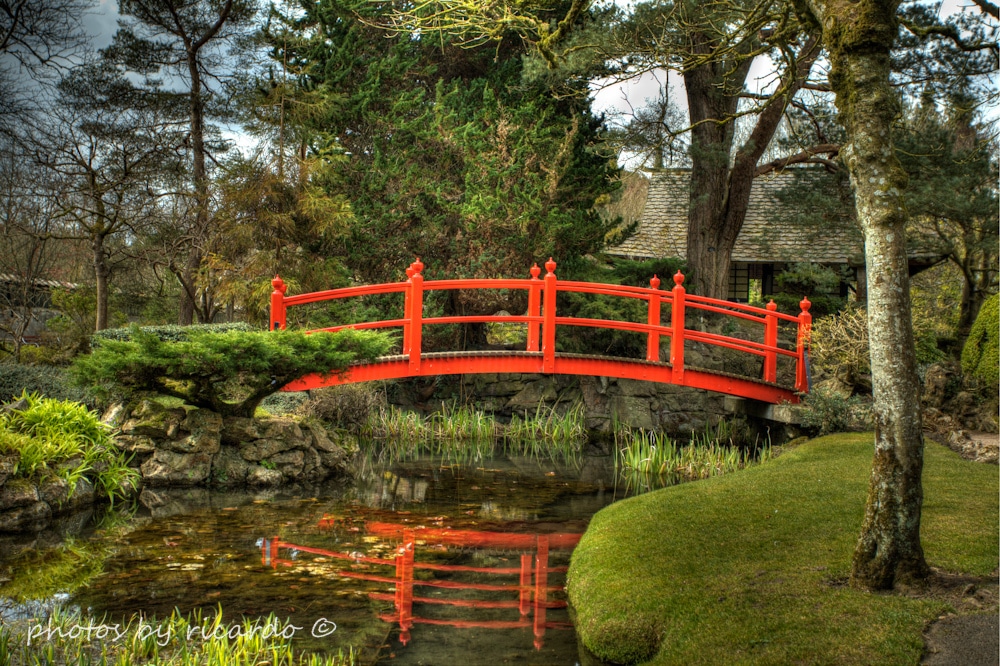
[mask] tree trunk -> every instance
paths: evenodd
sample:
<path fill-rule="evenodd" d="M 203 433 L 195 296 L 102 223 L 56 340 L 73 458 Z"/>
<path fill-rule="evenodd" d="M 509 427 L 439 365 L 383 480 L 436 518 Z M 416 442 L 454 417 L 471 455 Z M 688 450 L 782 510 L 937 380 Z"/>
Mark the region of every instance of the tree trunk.
<path fill-rule="evenodd" d="M 752 60 L 746 57 L 736 65 L 724 62 L 701 65 L 684 73 L 692 132 L 690 155 L 692 161 L 686 256 L 693 293 L 719 299 L 727 298 L 732 253 L 745 219 L 757 163 L 773 137 L 787 104 L 804 82 L 819 52 L 817 37 L 812 36 L 803 44 L 795 68 L 786 72 L 781 85 L 786 89 L 784 98 L 773 100 L 759 115 L 751 135 L 731 160 L 735 119 L 739 98 Z"/>
<path fill-rule="evenodd" d="M 92 240 L 93 260 L 96 284 L 96 312 L 95 331 L 105 330 L 109 325 L 108 321 L 109 281 L 110 271 L 104 249 L 105 234 L 95 234 Z"/>
<path fill-rule="evenodd" d="M 851 584 L 866 589 L 889 589 L 895 584 L 925 577 L 929 573 L 920 542 L 923 447 L 918 379 L 911 322 L 908 269 L 904 235 L 906 216 L 902 194 L 907 176 L 896 158 L 890 129 L 900 111 L 897 96 L 890 85 L 890 52 L 895 36 L 897 3 L 874 0 L 809 0 L 809 7 L 821 24 L 831 63 L 830 81 L 848 138 L 843 152 L 854 190 L 858 220 L 865 238 L 868 298 L 868 318 L 875 419 L 875 451 L 864 521 L 853 559 Z"/>

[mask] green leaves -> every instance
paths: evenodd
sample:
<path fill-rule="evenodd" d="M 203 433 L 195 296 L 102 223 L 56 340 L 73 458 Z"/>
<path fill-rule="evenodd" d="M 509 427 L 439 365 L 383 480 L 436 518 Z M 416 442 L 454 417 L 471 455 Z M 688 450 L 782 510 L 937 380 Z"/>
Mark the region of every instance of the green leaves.
<path fill-rule="evenodd" d="M 317 333 L 310 335 L 297 331 L 257 331 L 231 330 L 224 332 L 193 330 L 176 340 L 165 340 L 155 333 L 133 327 L 129 340 L 104 339 L 91 355 L 78 358 L 73 370 L 81 382 L 159 392 L 181 398 L 190 404 L 207 408 L 223 414 L 252 416 L 260 401 L 294 379 L 313 372 L 334 373 L 342 371 L 355 361 L 372 359 L 386 352 L 392 342 L 387 335 L 363 331 L 346 330 L 336 333 Z"/>

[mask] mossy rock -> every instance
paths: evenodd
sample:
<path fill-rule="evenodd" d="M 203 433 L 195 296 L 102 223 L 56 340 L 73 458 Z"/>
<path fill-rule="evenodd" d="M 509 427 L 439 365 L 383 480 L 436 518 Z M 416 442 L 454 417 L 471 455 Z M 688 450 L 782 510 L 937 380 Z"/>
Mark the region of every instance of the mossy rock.
<path fill-rule="evenodd" d="M 1000 385 L 1000 295 L 994 295 L 985 301 L 982 306 L 963 349 L 961 360 L 964 373 L 995 389 Z"/>

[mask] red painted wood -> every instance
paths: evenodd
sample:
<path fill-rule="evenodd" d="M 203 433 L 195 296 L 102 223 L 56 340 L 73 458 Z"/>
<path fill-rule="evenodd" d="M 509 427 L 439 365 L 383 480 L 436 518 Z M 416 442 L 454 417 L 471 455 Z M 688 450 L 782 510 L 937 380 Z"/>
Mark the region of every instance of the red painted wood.
<path fill-rule="evenodd" d="M 323 386 L 374 380 L 449 374 L 500 373 L 570 374 L 627 378 L 690 386 L 768 402 L 798 402 L 801 394 L 808 391 L 808 355 L 811 318 L 808 299 L 803 299 L 798 317 L 777 312 L 773 302 L 763 308 L 687 294 L 680 271 L 674 277 L 675 286 L 669 291 L 661 291 L 655 275 L 649 288 L 558 280 L 555 274 L 556 264 L 551 258 L 545 263 L 546 274 L 540 280 L 541 269 L 535 264 L 528 279 L 467 279 L 424 281 L 424 264 L 418 259 L 406 269 L 407 281 L 286 296 L 284 283 L 276 275 L 271 300 L 271 328 L 285 328 L 287 306 L 376 294 L 403 293 L 403 318 L 337 326 L 320 330 L 403 328 L 402 355 L 384 357 L 375 362 L 355 365 L 339 375 L 325 376 L 320 372 L 289 383 L 283 391 L 306 390 Z M 520 323 L 527 326 L 527 352 L 502 352 L 426 353 L 421 350 L 423 326 L 427 325 L 475 323 Z M 525 315 L 491 315 L 423 317 L 423 294 L 428 291 L 457 289 L 525 289 L 529 304 Z M 620 330 L 645 335 L 647 343 L 645 360 L 562 354 L 556 352 L 557 328 L 564 326 L 580 326 Z M 646 323 L 557 316 L 556 301 L 557 293 L 582 293 L 643 300 L 647 303 Z M 699 342 L 764 357 L 761 378 L 743 378 L 686 366 L 684 351 L 686 341 Z M 690 307 L 762 324 L 762 341 L 746 340 L 685 328 L 686 312 Z M 795 386 L 776 387 L 778 355 L 795 359 Z M 796 322 L 798 332 L 795 350 L 779 347 L 778 322 Z M 659 343 L 662 337 L 670 337 L 670 363 L 659 363 Z M 659 322 L 663 303 L 670 305 L 671 325 L 665 326 Z"/>

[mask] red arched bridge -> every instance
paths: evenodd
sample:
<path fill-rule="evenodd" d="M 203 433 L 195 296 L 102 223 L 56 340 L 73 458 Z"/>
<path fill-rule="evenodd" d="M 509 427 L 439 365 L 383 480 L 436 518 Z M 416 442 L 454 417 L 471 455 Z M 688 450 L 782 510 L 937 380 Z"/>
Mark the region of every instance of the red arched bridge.
<path fill-rule="evenodd" d="M 334 326 L 318 330 L 402 328 L 402 353 L 353 365 L 341 374 L 310 374 L 285 386 L 284 391 L 301 391 L 325 386 L 394 378 L 483 373 L 528 373 L 602 376 L 675 384 L 774 403 L 796 402 L 809 388 L 808 351 L 811 320 L 809 299 L 801 300 L 801 313 L 796 316 L 779 313 L 773 301 L 764 308 L 688 294 L 683 286 L 684 276 L 678 271 L 673 289 L 660 290 L 660 280 L 654 275 L 648 288 L 556 279 L 556 263 L 551 259 L 545 264 L 546 274 L 540 278 L 541 269 L 534 264 L 527 279 L 468 279 L 424 280 L 424 265 L 418 258 L 406 271 L 407 281 L 345 288 L 287 296 L 285 283 L 277 276 L 272 283 L 270 328 L 285 329 L 287 307 L 370 295 L 399 293 L 403 295 L 403 318 Z M 504 350 L 445 352 L 423 352 L 422 337 L 425 326 L 472 323 L 527 324 L 527 339 L 524 351 Z M 526 290 L 528 303 L 526 315 L 424 316 L 424 295 L 433 291 L 478 289 Z M 557 352 L 557 330 L 567 325 L 627 331 L 646 335 L 646 355 L 644 360 Z M 556 298 L 559 293 L 593 294 L 646 301 L 648 313 L 645 323 L 557 315 Z M 753 377 L 689 366 L 685 362 L 685 343 L 699 343 L 737 351 L 763 359 L 761 374 Z M 685 327 L 685 321 L 689 311 L 709 312 L 761 325 L 759 342 Z M 778 358 L 794 363 L 794 383 L 778 383 Z M 779 345 L 779 322 L 795 324 L 795 344 Z M 669 338 L 669 359 L 661 359 L 661 339 Z"/>

